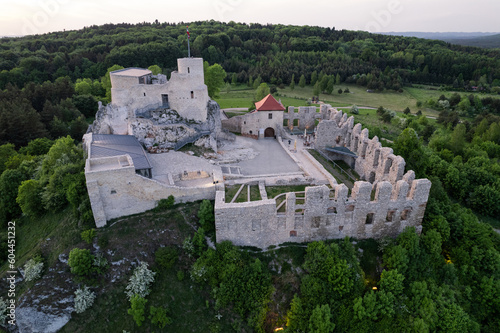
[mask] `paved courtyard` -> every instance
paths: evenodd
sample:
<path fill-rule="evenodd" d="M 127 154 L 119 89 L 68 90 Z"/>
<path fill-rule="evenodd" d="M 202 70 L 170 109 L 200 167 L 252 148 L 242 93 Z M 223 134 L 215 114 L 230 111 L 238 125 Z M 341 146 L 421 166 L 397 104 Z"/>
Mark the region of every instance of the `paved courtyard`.
<path fill-rule="evenodd" d="M 294 173 L 301 172 L 301 169 L 283 149 L 278 142 L 278 141 L 273 138 L 267 138 L 258 140 L 242 137 L 237 137 L 245 143 L 246 147 L 253 149 L 257 154 L 257 156 L 251 159 L 229 164 L 230 167 L 239 167 L 241 174 L 245 176 L 264 175 L 273 175 Z"/>

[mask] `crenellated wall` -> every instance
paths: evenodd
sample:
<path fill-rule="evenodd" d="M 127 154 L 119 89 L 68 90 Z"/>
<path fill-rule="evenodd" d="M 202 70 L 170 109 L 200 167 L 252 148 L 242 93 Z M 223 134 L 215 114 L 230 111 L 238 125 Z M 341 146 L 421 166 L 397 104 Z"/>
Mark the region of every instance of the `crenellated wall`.
<path fill-rule="evenodd" d="M 348 119 L 347 115 L 326 104 L 321 106 L 321 113 L 324 119 L 318 124 L 315 145 L 315 149 L 323 149 L 327 147 L 345 147 L 349 149 L 357 155 L 354 167 L 355 171 L 360 175 L 361 179 L 374 184 L 381 181 L 388 181 L 393 184 L 404 178 L 405 162 L 401 156 L 394 155 L 392 148 L 383 147 L 376 136 L 369 140 L 368 129 L 363 129 L 361 124 L 354 125 L 354 119 L 351 115 Z"/>
<path fill-rule="evenodd" d="M 400 233 L 406 226 L 415 226 L 419 233 L 431 186 L 429 179 L 415 179 L 415 173 L 411 170 L 404 174 L 405 162 L 401 156 L 394 155 L 391 148 L 382 147 L 377 137 L 369 140 L 368 131 L 359 124 L 354 125 L 354 119 L 328 105 L 321 105 L 320 122 L 317 127 L 315 146 L 319 150 L 328 147 L 346 147 L 357 154 L 355 169 L 363 180 L 355 182 L 350 195 L 347 187 L 343 184 L 331 184 L 331 189 L 325 186 L 307 187 L 303 197 L 293 193 L 280 194 L 285 197 L 284 203 L 276 204 L 276 198 L 246 203 L 226 203 L 223 191 L 216 191 L 215 212 L 216 236 L 218 242 L 229 240 L 239 246 L 248 245 L 263 248 L 287 242 L 302 242 L 349 237 L 360 239 L 369 238 L 393 237 Z"/>
<path fill-rule="evenodd" d="M 395 236 L 408 226 L 415 226 L 419 233 L 421 229 L 421 222 L 424 214 L 431 183 L 426 179 L 412 181 L 411 186 L 403 179 L 394 186 L 385 180 L 375 185 L 362 181 L 356 182 L 349 197 L 347 188 L 344 184 L 336 185 L 332 190 L 325 186 L 306 187 L 305 197 L 297 197 L 295 193 L 285 193 L 285 212 L 279 212 L 275 199 L 271 199 L 244 203 L 225 203 L 224 191 L 216 191 L 215 217 L 217 241 L 229 240 L 238 245 L 256 246 L 262 248 L 287 242 L 306 242 L 336 238 L 353 237 L 359 239 Z"/>

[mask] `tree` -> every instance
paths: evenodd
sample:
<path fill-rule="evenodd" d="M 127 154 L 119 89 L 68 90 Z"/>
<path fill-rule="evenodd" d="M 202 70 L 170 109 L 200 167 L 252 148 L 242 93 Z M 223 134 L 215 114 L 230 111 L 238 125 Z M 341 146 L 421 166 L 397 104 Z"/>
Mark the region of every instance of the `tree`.
<path fill-rule="evenodd" d="M 394 147 L 395 153 L 402 156 L 405 160 L 407 164 L 407 169 L 414 170 L 416 174 L 421 176 L 425 174 L 429 162 L 427 154 L 423 147 L 422 141 L 418 137 L 416 131 L 412 128 L 406 128 L 398 137 L 394 142 Z"/>
<path fill-rule="evenodd" d="M 331 322 L 332 317 L 330 308 L 328 304 L 318 306 L 313 310 L 310 318 L 309 319 L 309 328 L 308 332 L 315 333 L 329 333 L 334 331 L 335 325 L 333 322 Z"/>
<path fill-rule="evenodd" d="M 311 76 L 311 80 L 310 84 L 314 86 L 317 82 L 318 78 L 318 74 L 316 70 L 312 72 Z"/>
<path fill-rule="evenodd" d="M 224 85 L 224 80 L 226 77 L 226 73 L 224 69 L 217 63 L 213 65 L 206 67 L 205 74 L 205 84 L 207 85 L 208 93 L 211 98 L 217 98 L 220 90 Z M 204 65 L 209 65 L 206 61 Z"/>
<path fill-rule="evenodd" d="M 338 89 L 338 94 L 342 94 L 343 92 L 343 90 L 342 89 Z"/>
<path fill-rule="evenodd" d="M 293 91 L 295 87 L 295 74 L 293 74 L 291 80 L 290 85 L 290 89 Z"/>
<path fill-rule="evenodd" d="M 0 175 L 2 174 L 5 169 L 5 164 L 9 159 L 10 157 L 16 155 L 17 153 L 14 144 L 10 143 L 7 143 L 0 146 Z"/>
<path fill-rule="evenodd" d="M 359 107 L 358 109 L 357 105 L 353 105 L 350 110 L 350 112 L 353 114 L 357 114 L 355 115 L 359 114 Z"/>
<path fill-rule="evenodd" d="M 313 95 L 315 96 L 319 96 L 321 92 L 321 85 L 319 81 L 317 81 L 313 88 Z"/>
<path fill-rule="evenodd" d="M 101 82 L 103 88 L 106 92 L 106 97 L 107 101 L 111 102 L 111 85 L 110 72 L 122 69 L 124 69 L 124 67 L 116 64 L 108 68 L 106 73 L 104 77 L 102 77 Z"/>
<path fill-rule="evenodd" d="M 162 73 L 162 69 L 157 65 L 152 65 L 148 67 L 148 71 L 149 70 L 151 71 L 153 75 L 157 75 Z"/>
<path fill-rule="evenodd" d="M 319 82 L 320 82 L 320 88 L 322 92 L 326 91 L 327 85 L 328 87 L 329 77 L 326 75 L 325 74 Z"/>
<path fill-rule="evenodd" d="M 299 87 L 304 88 L 306 84 L 306 80 L 304 75 L 302 74 L 299 80 Z"/>
<path fill-rule="evenodd" d="M 18 194 L 18 189 L 21 184 L 27 177 L 24 172 L 19 169 L 9 169 L 4 171 L 0 177 L 0 219 L 9 220 L 20 215 L 21 211 L 19 206 L 16 201 Z"/>
<path fill-rule="evenodd" d="M 403 112 L 403 113 L 407 115 L 411 113 L 410 108 L 408 107 L 407 106 Z"/>
<path fill-rule="evenodd" d="M 461 123 L 456 126 L 451 135 L 450 139 L 449 148 L 457 155 L 461 155 L 465 146 L 466 142 L 466 129 L 465 124 Z"/>
<path fill-rule="evenodd" d="M 70 267 L 73 274 L 80 276 L 87 276 L 92 273 L 92 269 L 93 257 L 88 249 L 83 249 L 75 248 L 70 251 L 68 263 Z"/>
<path fill-rule="evenodd" d="M 340 85 L 341 81 L 341 78 L 338 72 L 336 76 L 335 83 L 336 85 Z"/>
<path fill-rule="evenodd" d="M 18 189 L 18 195 L 16 201 L 19 205 L 23 213 L 27 216 L 32 217 L 36 217 L 41 215 L 44 211 L 42 202 L 41 197 L 42 187 L 39 181 L 34 179 L 30 179 L 22 182 Z"/>
<path fill-rule="evenodd" d="M 261 84 L 262 83 L 262 79 L 260 75 L 253 81 L 253 89 L 258 89 L 258 88 Z"/>
<path fill-rule="evenodd" d="M 334 82 L 335 80 L 333 76 L 330 76 L 329 81 L 328 79 L 328 83 L 326 87 L 326 93 L 328 94 L 332 94 L 332 93 L 334 89 Z"/>
<path fill-rule="evenodd" d="M 27 146 L 21 148 L 19 151 L 22 154 L 34 156 L 39 156 L 47 154 L 51 147 L 54 143 L 55 142 L 47 138 L 38 138 L 29 142 Z M 1 146 L 0 149 L 1 151 Z"/>
<path fill-rule="evenodd" d="M 269 86 L 265 83 L 261 83 L 258 87 L 255 94 L 255 101 L 259 101 L 261 100 L 269 94 L 270 94 L 270 90 Z"/>
<path fill-rule="evenodd" d="M 233 73 L 232 75 L 231 82 L 232 85 L 236 85 L 238 82 L 238 75 L 237 73 Z"/>
<path fill-rule="evenodd" d="M 148 301 L 144 298 L 138 295 L 134 295 L 130 300 L 131 304 L 131 308 L 127 311 L 129 315 L 131 315 L 139 328 L 143 323 L 145 319 L 145 306 L 147 302 Z"/>

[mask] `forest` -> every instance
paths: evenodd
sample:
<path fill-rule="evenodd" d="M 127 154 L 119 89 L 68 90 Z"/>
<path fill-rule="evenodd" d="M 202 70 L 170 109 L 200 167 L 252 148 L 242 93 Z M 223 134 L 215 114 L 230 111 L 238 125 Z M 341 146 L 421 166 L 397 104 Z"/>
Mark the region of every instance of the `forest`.
<path fill-rule="evenodd" d="M 76 315 L 68 327 L 93 327 L 97 323 L 103 333 L 119 327 L 131 331 L 157 331 L 170 326 L 180 322 L 180 309 L 155 307 L 175 300 L 153 285 L 174 277 L 179 290 L 198 290 L 204 298 L 201 307 L 212 314 L 224 313 L 224 319 L 201 319 L 197 324 L 211 332 L 225 332 L 228 327 L 237 332 L 272 332 L 277 329 L 292 332 L 500 332 L 500 235 L 493 228 L 500 228 L 500 99 L 491 96 L 500 93 L 500 50 L 452 45 L 444 42 L 317 27 L 228 23 L 212 21 L 173 24 L 156 22 L 152 23 L 92 26 L 76 31 L 67 31 L 17 38 L 0 38 L 0 248 L 3 273 L 8 251 L 7 222 L 13 220 L 28 229 L 39 230 L 29 249 L 22 253 L 22 263 L 31 257 L 48 265 L 62 252 L 74 254 L 70 266 L 76 282 L 90 285 L 97 295 L 96 305 L 88 310 L 93 316 Z M 384 123 L 393 124 L 399 131 L 394 142 L 382 141 L 406 160 L 407 170 L 414 170 L 418 178 L 427 177 L 433 182 L 420 236 L 410 227 L 396 238 L 364 241 L 350 239 L 304 244 L 286 244 L 266 252 L 237 247 L 225 242 L 209 248 L 205 236 L 214 239 L 213 211 L 210 204 L 203 202 L 198 213 L 189 215 L 198 229 L 180 242 L 168 244 L 173 250 L 162 256 L 158 247 L 154 252 L 158 258 L 150 263 L 155 274 L 144 270 L 153 286 L 152 295 L 134 296 L 124 302 L 118 322 L 101 309 L 110 307 L 98 299 L 108 297 L 98 292 L 105 283 L 106 264 L 100 265 L 90 244 L 95 236 L 103 248 L 113 250 L 116 243 L 100 240 L 113 230 L 93 231 L 93 219 L 85 184 L 83 152 L 80 141 L 96 113 L 98 102 L 110 102 L 109 71 L 124 67 L 149 67 L 168 75 L 176 68 L 176 59 L 187 55 L 186 24 L 191 32 L 191 55 L 202 57 L 211 65 L 220 64 L 227 74 L 225 81 L 233 86 L 265 82 L 276 89 L 301 85 L 326 89 L 329 82 L 355 84 L 378 93 L 401 90 L 412 85 L 421 84 L 460 92 L 421 103 L 417 108 L 429 107 L 440 113 L 436 121 L 410 110 L 396 113 L 381 106 L 376 114 Z M 51 231 L 40 224 L 58 225 L 59 221 L 46 221 L 59 212 L 67 213 L 72 231 L 82 232 L 82 239 L 67 239 L 52 250 L 41 246 Z M 145 219 L 160 213 L 177 217 L 185 206 L 167 203 L 163 213 L 149 212 Z M 384 137 L 385 128 L 370 128 L 370 134 Z M 125 299 L 123 284 L 113 288 Z M 282 255 L 279 272 L 271 267 Z M 152 324 L 143 326 L 146 311 Z M 79 270 L 78 260 L 86 262 L 85 270 Z M 146 299 L 155 304 L 145 311 Z M 136 243 L 132 248 L 143 251 Z"/>

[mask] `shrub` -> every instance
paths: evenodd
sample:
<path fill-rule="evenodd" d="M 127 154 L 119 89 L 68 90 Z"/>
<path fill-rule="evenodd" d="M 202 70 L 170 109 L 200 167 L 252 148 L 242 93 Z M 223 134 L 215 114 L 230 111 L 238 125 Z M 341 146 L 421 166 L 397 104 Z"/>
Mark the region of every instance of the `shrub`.
<path fill-rule="evenodd" d="M 147 296 L 150 292 L 149 286 L 154 281 L 154 277 L 155 273 L 148 269 L 148 264 L 144 262 L 140 262 L 139 266 L 135 269 L 131 278 L 129 279 L 129 283 L 126 288 L 125 292 L 130 300 L 136 295 L 143 298 Z"/>
<path fill-rule="evenodd" d="M 186 253 L 189 257 L 191 257 L 193 256 L 195 251 L 194 246 L 192 240 L 188 237 L 184 240 L 183 244 L 183 248 Z"/>
<path fill-rule="evenodd" d="M 171 268 L 175 263 L 176 259 L 178 258 L 178 254 L 176 249 L 171 247 L 163 247 L 158 249 L 155 253 L 155 262 L 161 267 L 167 269 Z"/>
<path fill-rule="evenodd" d="M 89 244 L 91 244 L 93 240 L 96 236 L 95 229 L 91 228 L 93 229 L 86 230 L 81 233 L 81 236 L 82 240 Z"/>
<path fill-rule="evenodd" d="M 138 326 L 140 327 L 145 319 L 145 305 L 147 301 L 145 298 L 141 297 L 138 295 L 133 295 L 131 299 L 130 300 L 131 304 L 131 308 L 129 309 L 128 310 L 128 314 L 132 315 L 133 318 L 137 325 Z"/>
<path fill-rule="evenodd" d="M 359 107 L 358 109 L 357 105 L 353 105 L 350 110 L 350 113 L 358 115 L 356 114 L 359 114 Z"/>
<path fill-rule="evenodd" d="M 41 274 L 42 273 L 44 264 L 40 261 L 42 260 L 29 259 L 24 266 L 25 280 L 28 281 L 33 281 L 39 278 L 40 278 Z"/>
<path fill-rule="evenodd" d="M 177 273 L 177 277 L 178 281 L 183 281 L 184 277 L 185 276 L 183 271 L 178 271 Z"/>
<path fill-rule="evenodd" d="M 198 214 L 197 214 L 201 225 L 204 229 L 207 232 L 215 229 L 215 219 L 213 207 L 212 203 L 208 200 L 204 199 L 202 202 L 199 209 Z"/>
<path fill-rule="evenodd" d="M 160 199 L 158 202 L 156 208 L 155 206 L 155 211 L 161 211 L 166 210 L 170 208 L 174 205 L 175 201 L 175 199 L 173 195 L 171 195 L 166 199 Z"/>
<path fill-rule="evenodd" d="M 93 261 L 93 265 L 97 273 L 100 274 L 104 273 L 108 266 L 108 262 L 106 258 L 100 253 L 99 253 L 94 257 Z"/>
<path fill-rule="evenodd" d="M 85 285 L 83 289 L 80 288 L 75 291 L 75 309 L 76 313 L 82 313 L 93 305 L 96 296 L 94 292 L 93 292 L 86 286 Z"/>
<path fill-rule="evenodd" d="M 92 274 L 92 269 L 93 257 L 88 249 L 83 249 L 75 248 L 70 251 L 68 263 L 70 267 L 73 274 L 80 276 L 84 276 Z"/>
<path fill-rule="evenodd" d="M 167 311 L 168 310 L 162 307 L 158 307 L 150 306 L 150 315 L 149 317 L 153 325 L 157 325 L 160 329 L 164 328 L 167 324 L 171 324 L 172 323 L 172 319 L 171 318 L 167 316 Z"/>

